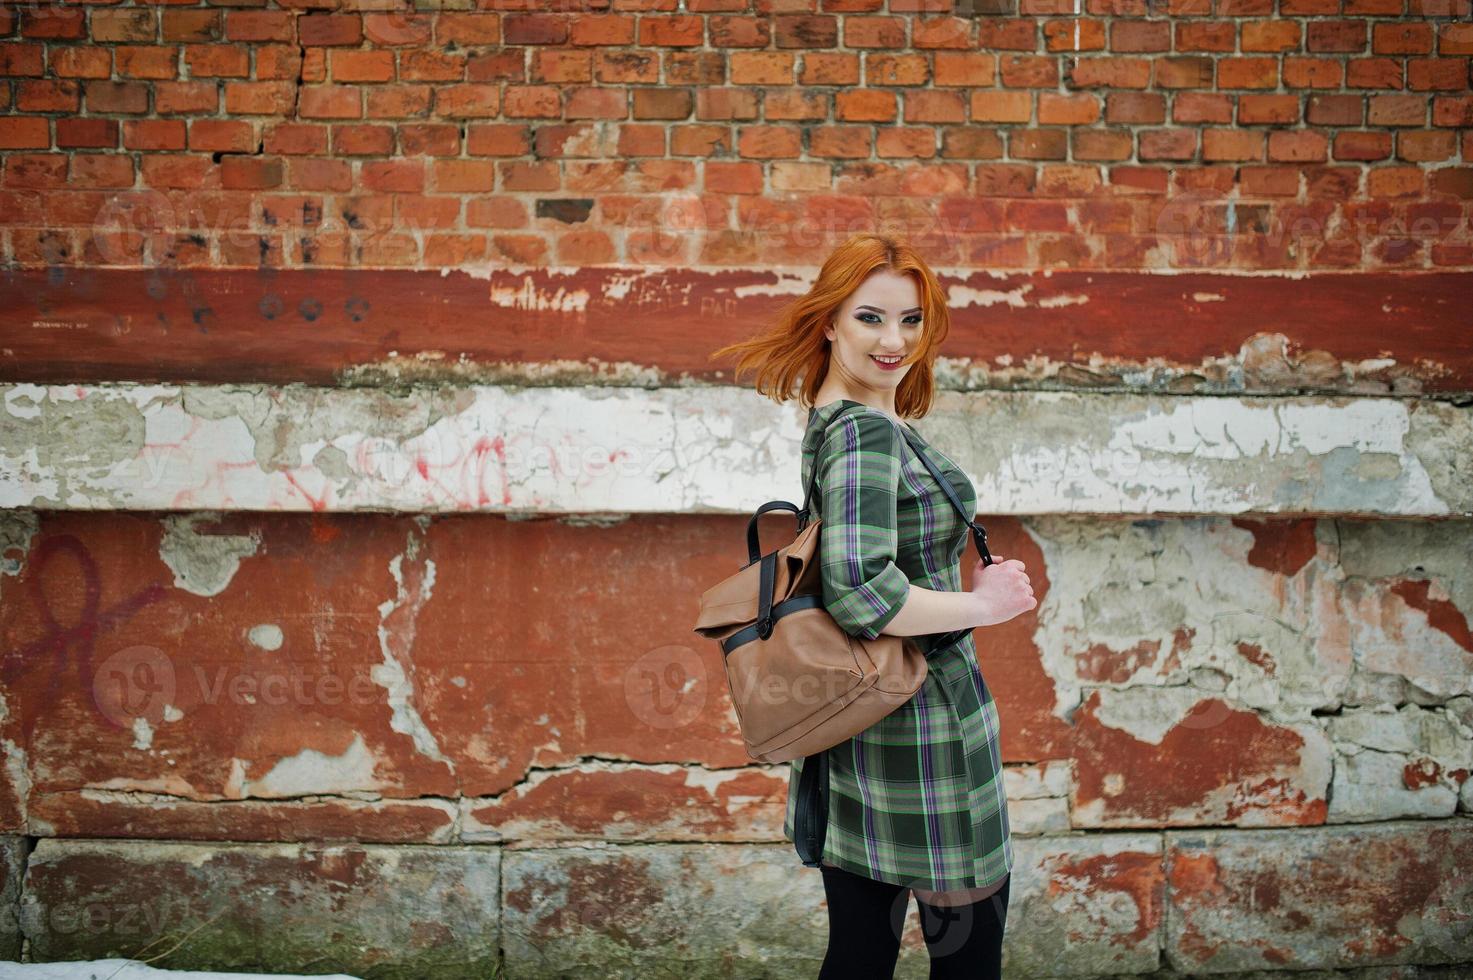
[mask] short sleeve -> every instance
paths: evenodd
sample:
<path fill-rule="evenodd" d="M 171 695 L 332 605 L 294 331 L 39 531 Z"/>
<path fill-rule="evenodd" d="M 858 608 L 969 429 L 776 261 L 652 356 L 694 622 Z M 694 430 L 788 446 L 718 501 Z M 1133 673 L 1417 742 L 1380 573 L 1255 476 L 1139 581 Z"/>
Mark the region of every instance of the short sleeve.
<path fill-rule="evenodd" d="M 909 597 L 909 579 L 896 563 L 898 541 L 897 494 L 901 473 L 900 436 L 894 423 L 877 411 L 844 415 L 829 427 L 815 455 L 819 486 L 821 528 L 819 545 L 823 603 L 846 634 L 875 640 Z"/>

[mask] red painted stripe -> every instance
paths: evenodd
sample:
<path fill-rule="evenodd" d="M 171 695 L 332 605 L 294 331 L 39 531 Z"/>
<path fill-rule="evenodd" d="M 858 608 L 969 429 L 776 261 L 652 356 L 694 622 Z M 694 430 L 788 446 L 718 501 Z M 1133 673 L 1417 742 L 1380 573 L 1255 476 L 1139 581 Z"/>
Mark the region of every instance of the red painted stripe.
<path fill-rule="evenodd" d="M 545 270 L 493 273 L 487 281 L 459 272 L 388 270 L 142 270 L 57 268 L 13 271 L 0 275 L 0 371 L 11 381 L 244 381 L 332 383 L 346 369 L 426 352 L 444 352 L 428 369 L 461 358 L 480 365 L 554 361 L 628 362 L 661 371 L 671 379 L 731 380 L 731 363 L 710 363 L 708 351 L 761 330 L 793 294 L 769 294 L 781 280 L 777 272 L 754 270 L 698 272 L 586 269 L 563 275 Z M 1396 391 L 1473 390 L 1473 349 L 1466 326 L 1473 272 L 1321 274 L 1302 278 L 1200 274 L 1057 272 L 942 279 L 956 297 L 945 355 L 997 366 L 994 359 L 1010 355 L 1015 369 L 1031 356 L 1079 367 L 1063 376 L 1093 384 L 1113 384 L 1109 366 L 1127 369 L 1157 358 L 1177 373 L 1194 372 L 1204 359 L 1237 359 L 1243 343 L 1257 332 L 1282 333 L 1291 341 L 1291 356 L 1317 351 L 1308 376 L 1327 389 L 1340 384 L 1338 362 L 1390 357 L 1398 363 L 1380 376 L 1404 379 Z M 967 288 L 997 295 L 989 305 L 968 305 Z M 1096 356 L 1107 363 L 1102 375 L 1079 375 Z"/>

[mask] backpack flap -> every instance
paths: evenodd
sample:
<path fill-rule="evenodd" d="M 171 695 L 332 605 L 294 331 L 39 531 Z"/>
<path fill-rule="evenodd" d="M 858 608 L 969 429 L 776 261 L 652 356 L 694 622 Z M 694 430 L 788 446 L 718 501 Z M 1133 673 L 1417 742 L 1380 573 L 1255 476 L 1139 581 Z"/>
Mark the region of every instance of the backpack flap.
<path fill-rule="evenodd" d="M 763 562 L 759 560 L 745 566 L 739 571 L 706 591 L 701 598 L 699 615 L 694 631 L 710 638 L 721 639 L 735 628 L 755 622 L 759 615 L 761 595 L 761 577 Z M 782 602 L 798 592 L 811 589 L 817 592 L 818 576 L 816 557 L 819 523 L 815 522 L 806 527 L 787 547 L 777 550 L 772 604 Z"/>

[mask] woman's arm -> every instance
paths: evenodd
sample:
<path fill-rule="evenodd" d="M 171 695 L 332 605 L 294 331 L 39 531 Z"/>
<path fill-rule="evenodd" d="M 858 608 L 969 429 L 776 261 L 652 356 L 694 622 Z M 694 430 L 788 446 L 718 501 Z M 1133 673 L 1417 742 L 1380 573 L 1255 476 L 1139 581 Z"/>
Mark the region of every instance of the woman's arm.
<path fill-rule="evenodd" d="M 1039 606 L 1022 560 L 993 554 L 994 564 L 985 565 L 979 560 L 972 565 L 972 584 L 969 590 L 956 592 L 931 590 L 911 584 L 907 595 L 882 632 L 903 636 L 948 632 L 1004 623 Z"/>
<path fill-rule="evenodd" d="M 873 640 L 882 634 L 908 636 L 945 633 L 1004 622 L 1037 605 L 1021 561 L 1010 559 L 985 568 L 979 560 L 973 568 L 973 583 L 970 591 L 936 591 L 912 584 L 896 563 L 898 545 L 897 492 L 901 474 L 901 436 L 891 419 L 878 412 L 862 412 L 833 422 L 814 459 L 819 472 L 822 526 L 819 546 L 823 597 L 826 608 L 847 634 Z"/>
<path fill-rule="evenodd" d="M 899 610 L 884 628 L 883 633 L 902 636 L 910 636 L 949 632 L 962 629 L 971 629 L 983 624 L 987 617 L 987 612 L 978 594 L 968 591 L 957 592 L 932 590 L 910 583 L 908 597 L 903 600 Z"/>
<path fill-rule="evenodd" d="M 894 422 L 882 413 L 868 410 L 845 415 L 831 423 L 816 453 L 822 523 L 819 550 L 823 597 L 826 608 L 846 634 L 876 640 L 911 595 L 908 577 L 896 563 L 898 546 L 897 495 L 901 474 L 901 439 Z"/>

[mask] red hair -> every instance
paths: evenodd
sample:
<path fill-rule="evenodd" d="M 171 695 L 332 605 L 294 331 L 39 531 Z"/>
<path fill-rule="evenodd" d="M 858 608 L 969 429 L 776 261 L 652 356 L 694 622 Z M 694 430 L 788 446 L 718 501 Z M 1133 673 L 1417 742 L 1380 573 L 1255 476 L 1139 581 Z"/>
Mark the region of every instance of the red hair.
<path fill-rule="evenodd" d="M 949 317 L 944 293 L 933 271 L 909 243 L 902 239 L 870 233 L 856 234 L 835 249 L 824 262 L 815 283 L 804 296 L 784 309 L 771 329 L 757 337 L 721 348 L 710 354 L 711 359 L 734 353 L 740 356 L 734 373 L 739 381 L 744 372 L 756 371 L 755 389 L 780 404 L 794 396 L 794 385 L 800 373 L 803 377 L 802 390 L 797 395 L 801 407 L 811 407 L 826 376 L 832 344 L 823 333 L 849 295 L 874 271 L 884 269 L 914 277 L 921 299 L 923 331 L 919 344 L 905 362 L 912 365 L 896 391 L 896 413 L 902 417 L 921 417 L 929 411 L 934 395 L 933 357 L 949 331 Z"/>

